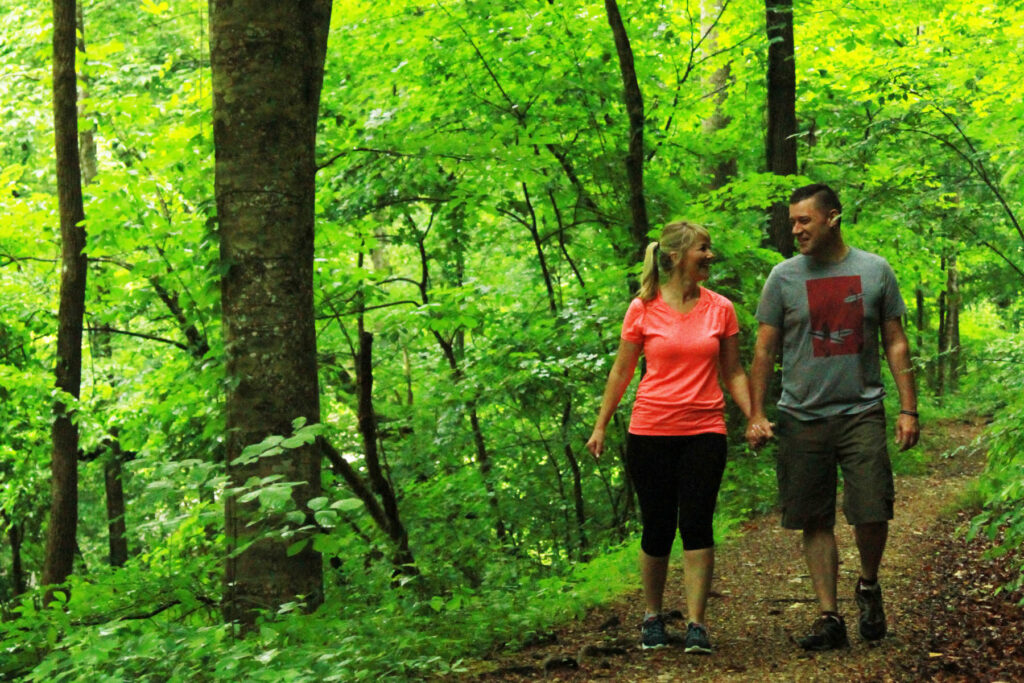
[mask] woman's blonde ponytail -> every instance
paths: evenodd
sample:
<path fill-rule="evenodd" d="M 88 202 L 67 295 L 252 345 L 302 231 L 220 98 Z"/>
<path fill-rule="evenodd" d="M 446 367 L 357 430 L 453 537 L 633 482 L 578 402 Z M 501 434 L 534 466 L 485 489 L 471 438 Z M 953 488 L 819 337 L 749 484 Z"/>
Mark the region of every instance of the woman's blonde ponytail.
<path fill-rule="evenodd" d="M 650 301 L 657 295 L 659 286 L 659 269 L 657 261 L 659 254 L 659 243 L 656 241 L 651 241 L 646 249 L 641 274 L 640 287 L 637 296 L 644 301 Z"/>

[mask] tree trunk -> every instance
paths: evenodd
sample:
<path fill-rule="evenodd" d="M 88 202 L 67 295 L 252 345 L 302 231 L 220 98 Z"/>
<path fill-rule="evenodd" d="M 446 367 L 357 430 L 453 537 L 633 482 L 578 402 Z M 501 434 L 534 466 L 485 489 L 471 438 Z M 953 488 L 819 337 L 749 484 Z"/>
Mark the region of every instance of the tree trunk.
<path fill-rule="evenodd" d="M 123 485 L 123 454 L 115 429 L 109 451 L 105 456 L 104 467 L 105 493 L 108 528 L 109 564 L 116 567 L 121 567 L 127 562 L 128 554 L 125 513 L 126 509 Z"/>
<path fill-rule="evenodd" d="M 946 345 L 946 353 L 944 358 L 946 370 L 945 377 L 947 393 L 955 393 L 958 387 L 960 364 L 960 343 L 959 314 L 961 306 L 961 300 L 959 289 L 957 258 L 955 254 L 949 257 L 947 268 L 945 328 L 944 337 Z"/>
<path fill-rule="evenodd" d="M 795 108 L 796 96 L 795 55 L 793 31 L 793 17 L 792 0 L 766 0 L 766 27 L 769 42 L 767 76 L 767 118 L 766 155 L 768 171 L 777 175 L 792 175 L 798 173 L 796 136 L 797 128 Z M 788 215 L 788 205 L 784 202 L 776 202 L 770 209 L 769 237 L 775 248 L 787 258 L 793 254 L 793 243 Z"/>
<path fill-rule="evenodd" d="M 21 548 L 24 537 L 24 528 L 23 523 L 12 519 L 5 511 L 0 510 L 0 517 L 7 528 L 7 536 L 11 549 L 11 586 L 12 596 L 18 596 L 26 591 L 26 583 L 22 560 Z"/>
<path fill-rule="evenodd" d="M 561 424 L 561 437 L 564 453 L 570 468 L 573 486 L 572 498 L 579 545 L 585 556 L 589 544 L 585 529 L 586 517 L 583 491 L 581 467 L 573 449 L 570 434 L 570 427 L 572 419 L 572 404 L 571 399 L 567 399 L 563 408 Z M 568 372 L 566 371 L 565 379 L 568 379 Z M 584 556 L 584 560 L 589 559 Z"/>
<path fill-rule="evenodd" d="M 85 185 L 91 184 L 98 173 L 98 159 L 93 125 L 79 131 L 79 144 L 81 163 L 82 180 Z M 85 35 L 84 15 L 82 3 L 78 1 L 76 11 L 76 22 L 78 34 L 77 46 L 79 51 L 83 54 L 83 63 L 86 48 Z M 79 76 L 82 83 L 82 96 L 79 109 L 79 116 L 82 120 L 86 120 L 90 112 L 86 110 L 89 99 L 89 77 L 84 73 Z"/>
<path fill-rule="evenodd" d="M 384 528 L 396 547 L 395 565 L 402 572 L 408 574 L 417 574 L 414 559 L 409 546 L 407 531 L 401 521 L 393 486 L 381 466 L 381 461 L 377 443 L 378 438 L 376 414 L 373 405 L 372 392 L 373 380 L 372 347 L 373 335 L 360 328 L 359 333 L 359 353 L 356 370 L 357 376 L 358 410 L 357 414 L 359 428 L 363 441 L 366 465 L 371 487 L 380 501 L 386 523 Z"/>
<path fill-rule="evenodd" d="M 250 477 L 277 475 L 297 484 L 291 491 L 296 508 L 308 513 L 307 501 L 320 495 L 321 450 L 318 442 L 248 464 L 235 463 L 244 448 L 271 435 L 290 434 L 295 417 L 315 424 L 320 418 L 313 297 L 315 136 L 331 7 L 329 0 L 299 0 L 281 3 L 270 0 L 209 0 L 216 166 L 215 186 L 224 273 L 221 284 L 227 386 L 226 409 L 228 486 L 242 488 Z M 302 536 L 283 537 L 288 524 L 282 516 L 261 511 L 256 501 L 242 503 L 234 491 L 226 496 L 225 512 L 228 553 L 225 570 L 225 618 L 250 626 L 261 608 L 273 611 L 282 604 L 301 599 L 310 610 L 322 602 L 322 556 L 308 544 L 291 557 L 286 550 Z"/>
<path fill-rule="evenodd" d="M 712 114 L 701 123 L 705 136 L 711 136 L 727 127 L 731 121 L 730 117 L 722 111 L 722 106 L 727 99 L 729 86 L 732 80 L 730 64 L 726 63 L 714 71 L 707 82 L 708 96 L 712 98 L 715 104 L 715 108 Z M 702 32 L 706 37 L 704 41 L 704 52 L 709 56 L 718 51 L 718 22 L 724 10 L 724 0 L 706 0 L 701 3 Z M 710 189 L 722 189 L 737 173 L 737 162 L 735 156 L 730 152 L 727 156 L 717 155 L 709 157 L 705 160 L 705 170 L 711 177 Z"/>
<path fill-rule="evenodd" d="M 629 39 L 622 20 L 616 0 L 605 0 L 605 8 L 616 46 L 624 90 L 624 99 L 629 121 L 629 136 L 628 149 L 625 161 L 629 198 L 631 221 L 630 233 L 635 246 L 634 261 L 642 260 L 648 241 L 649 224 L 646 209 L 643 176 L 644 148 L 644 128 L 645 118 L 643 101 L 636 75 L 633 55 Z"/>
<path fill-rule="evenodd" d="M 938 315 L 937 356 L 935 365 L 934 388 L 937 396 L 943 396 L 945 383 L 946 353 L 949 347 L 947 335 L 948 331 L 947 324 L 947 316 L 948 294 L 944 289 L 939 295 L 938 302 Z M 943 255 L 940 259 L 940 267 L 944 272 L 947 268 L 947 260 Z"/>
<path fill-rule="evenodd" d="M 81 361 L 86 275 L 84 212 L 78 141 L 76 69 L 76 0 L 53 0 L 53 74 L 55 150 L 60 218 L 62 267 L 58 319 L 56 374 L 58 393 L 54 408 L 55 418 L 52 428 L 53 453 L 51 463 L 51 505 L 46 544 L 46 553 L 42 581 L 47 586 L 64 582 L 73 570 L 78 513 L 77 497 L 78 475 L 77 469 L 78 429 L 73 419 L 73 410 L 60 395 L 67 394 L 75 399 L 79 396 L 81 380 Z"/>

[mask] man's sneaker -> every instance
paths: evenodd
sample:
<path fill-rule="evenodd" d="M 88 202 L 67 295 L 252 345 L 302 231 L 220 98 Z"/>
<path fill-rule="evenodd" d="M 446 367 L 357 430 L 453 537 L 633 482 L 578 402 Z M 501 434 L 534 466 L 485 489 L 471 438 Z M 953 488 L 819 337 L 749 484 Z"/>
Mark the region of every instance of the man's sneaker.
<path fill-rule="evenodd" d="M 830 650 L 848 646 L 847 632 L 844 620 L 841 615 L 823 614 L 813 625 L 812 633 L 796 641 L 804 650 L 821 651 Z"/>
<path fill-rule="evenodd" d="M 690 622 L 687 627 L 687 631 L 685 639 L 685 653 L 692 654 L 710 654 L 712 650 L 706 627 L 701 624 Z"/>
<path fill-rule="evenodd" d="M 668 645 L 669 641 L 664 622 L 660 614 L 648 617 L 643 621 L 641 645 L 643 649 L 648 649 L 664 647 Z"/>
<path fill-rule="evenodd" d="M 876 583 L 871 587 L 865 587 L 859 579 L 855 589 L 855 600 L 860 610 L 859 625 L 859 633 L 865 640 L 872 641 L 881 639 L 886 635 L 887 629 L 880 584 Z"/>

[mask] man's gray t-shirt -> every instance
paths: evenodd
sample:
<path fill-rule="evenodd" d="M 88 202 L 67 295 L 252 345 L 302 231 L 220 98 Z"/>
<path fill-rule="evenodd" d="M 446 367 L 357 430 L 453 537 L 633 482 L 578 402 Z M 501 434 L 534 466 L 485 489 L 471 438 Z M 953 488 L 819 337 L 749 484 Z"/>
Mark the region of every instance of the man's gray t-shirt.
<path fill-rule="evenodd" d="M 875 254 L 852 248 L 843 260 L 833 264 L 818 263 L 810 256 L 798 255 L 775 266 L 765 283 L 756 314 L 757 320 L 782 330 L 782 395 L 777 406 L 798 419 L 805 420 L 862 412 L 881 402 L 885 395 L 881 379 L 879 342 L 881 322 L 902 316 L 906 309 L 893 271 L 885 259 Z"/>

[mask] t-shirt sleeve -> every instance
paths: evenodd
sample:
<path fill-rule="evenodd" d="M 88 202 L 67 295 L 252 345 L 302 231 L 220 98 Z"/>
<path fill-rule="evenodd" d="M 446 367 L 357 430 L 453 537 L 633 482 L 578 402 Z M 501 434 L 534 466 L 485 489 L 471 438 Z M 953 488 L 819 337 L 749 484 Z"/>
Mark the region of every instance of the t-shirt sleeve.
<path fill-rule="evenodd" d="M 890 320 L 901 317 L 906 311 L 906 307 L 899 288 L 899 285 L 894 272 L 890 265 L 887 261 L 883 261 L 882 274 L 883 312 L 883 320 Z"/>
<path fill-rule="evenodd" d="M 776 270 L 773 269 L 765 282 L 758 305 L 755 316 L 758 321 L 772 326 L 781 329 L 784 321 L 784 311 L 781 293 L 781 282 Z"/>
<path fill-rule="evenodd" d="M 729 300 L 725 300 L 723 322 L 722 337 L 725 338 L 739 334 L 739 326 L 737 317 L 733 303 Z"/>
<path fill-rule="evenodd" d="M 645 309 L 644 301 L 636 297 L 632 301 L 625 315 L 621 333 L 621 339 L 638 344 L 643 344 L 644 338 L 643 326 Z"/>

